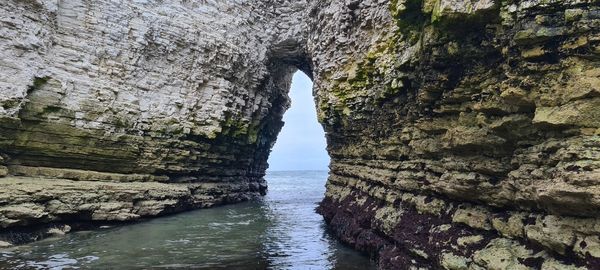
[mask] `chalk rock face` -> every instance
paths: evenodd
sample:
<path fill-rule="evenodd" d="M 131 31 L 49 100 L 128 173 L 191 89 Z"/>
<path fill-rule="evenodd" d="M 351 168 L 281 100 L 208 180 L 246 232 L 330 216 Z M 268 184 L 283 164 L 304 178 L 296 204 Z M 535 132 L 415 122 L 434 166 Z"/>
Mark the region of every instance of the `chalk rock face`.
<path fill-rule="evenodd" d="M 600 7 L 591 1 L 469 1 L 455 0 L 395 1 L 335 1 L 320 4 L 312 14 L 309 45 L 313 58 L 319 113 L 328 135 L 328 146 L 332 161 L 326 197 L 319 210 L 340 238 L 356 248 L 378 255 L 379 266 L 383 269 L 594 269 L 600 265 L 599 241 L 600 218 Z"/>
<path fill-rule="evenodd" d="M 2 76 L 0 92 L 1 145 L 9 171 L 11 165 L 79 169 L 130 174 L 134 173 L 167 176 L 172 180 L 192 181 L 199 177 L 244 177 L 254 180 L 261 177 L 266 164 L 264 159 L 280 126 L 280 121 L 265 121 L 271 118 L 279 118 L 288 103 L 286 93 L 292 68 L 283 58 L 300 52 L 287 52 L 277 44 L 297 42 L 290 37 L 301 40 L 301 24 L 288 23 L 302 7 L 300 2 L 278 6 L 264 2 L 227 1 L 223 3 L 142 1 L 124 4 L 107 1 L 70 1 L 59 5 L 52 1 L 4 1 L 2 12 Z M 300 25 L 295 29 L 275 29 L 279 25 Z"/>
<path fill-rule="evenodd" d="M 289 103 L 287 95 L 292 73 L 299 69 L 313 77 L 319 119 L 326 130 L 331 161 L 326 197 L 318 209 L 338 237 L 355 248 L 373 254 L 382 269 L 594 269 L 600 262 L 600 8 L 596 1 L 401 0 L 291 1 L 284 0 L 214 1 L 27 1 L 4 0 L 0 12 L 0 48 L 0 178 L 0 227 L 6 228 L 75 221 L 127 220 L 243 200 L 265 192 L 264 174 L 268 154 L 283 123 L 281 118 Z"/>
<path fill-rule="evenodd" d="M 125 221 L 246 200 L 264 194 L 267 186 L 263 179 L 268 154 L 282 125 L 282 115 L 289 105 L 287 94 L 293 72 L 299 68 L 311 73 L 305 50 L 302 18 L 306 8 L 303 1 L 24 1 L 3 0 L 0 10 L 0 178 L 0 208 L 0 238 L 10 242 L 23 242 L 13 236 L 19 227 L 48 227 L 48 232 L 75 222 Z"/>
<path fill-rule="evenodd" d="M 287 95 L 292 74 L 298 67 L 310 71 L 303 47 L 297 45 L 304 40 L 300 13 L 305 9 L 302 1 L 125 1 L 20 1 L 4 0 L 0 9 L 0 49 L 0 176 L 11 175 L 1 183 L 3 192 L 0 208 L 0 228 L 70 220 L 126 220 L 247 199 L 265 192 L 266 186 L 263 179 L 268 154 L 282 123 L 281 118 L 289 103 Z M 46 195 L 42 196 L 35 191 L 21 193 L 22 185 L 33 186 L 25 180 L 14 176 L 31 177 Z M 160 201 L 149 210 L 135 210 L 142 201 Z M 141 195 L 121 195 L 125 190 Z M 155 197 L 147 193 L 168 194 Z M 91 199 L 74 200 L 78 196 Z"/>

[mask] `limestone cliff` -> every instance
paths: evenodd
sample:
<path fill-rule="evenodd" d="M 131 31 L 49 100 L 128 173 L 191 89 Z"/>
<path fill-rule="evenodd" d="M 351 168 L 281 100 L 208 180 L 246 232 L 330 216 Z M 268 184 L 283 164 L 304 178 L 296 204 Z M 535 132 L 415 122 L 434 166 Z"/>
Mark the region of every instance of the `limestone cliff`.
<path fill-rule="evenodd" d="M 449 269 L 567 269 L 600 267 L 600 62 L 600 7 L 596 1 L 515 1 L 395 0 L 321 3 L 314 14 L 309 47 L 313 56 L 320 114 L 328 135 L 329 152 L 332 160 L 327 196 L 319 209 L 339 237 L 356 248 L 379 255 L 379 266 L 384 269 L 444 268 Z"/>
<path fill-rule="evenodd" d="M 3 0 L 0 10 L 0 175 L 11 175 L 0 184 L 0 228 L 88 220 L 100 221 L 129 220 L 218 204 L 241 201 L 264 193 L 266 188 L 263 178 L 268 154 L 282 125 L 281 116 L 290 104 L 287 95 L 292 74 L 299 67 L 310 71 L 309 63 L 297 61 L 307 53 L 298 44 L 303 42 L 301 15 L 305 5 L 297 1 L 35 1 Z"/>
<path fill-rule="evenodd" d="M 268 153 L 282 124 L 281 117 L 289 103 L 286 95 L 292 72 L 300 69 L 313 77 L 319 118 L 325 128 L 332 162 L 326 197 L 318 209 L 341 240 L 374 256 L 383 269 L 597 269 L 600 263 L 600 3 L 593 0 L 557 0 L 501 1 L 497 0 L 195 1 L 136 1 L 123 4 L 110 1 L 26 1 L 4 0 L 1 9 L 0 104 L 0 174 L 11 176 L 0 180 L 0 226 L 4 228 L 89 220 L 128 220 L 246 199 L 265 191 L 264 174 Z"/>

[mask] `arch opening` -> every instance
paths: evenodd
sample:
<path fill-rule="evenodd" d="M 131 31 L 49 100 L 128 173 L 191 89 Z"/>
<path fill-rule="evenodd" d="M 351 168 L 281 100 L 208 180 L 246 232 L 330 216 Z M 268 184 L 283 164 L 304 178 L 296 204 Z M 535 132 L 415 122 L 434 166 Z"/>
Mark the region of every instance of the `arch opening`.
<path fill-rule="evenodd" d="M 326 142 L 325 133 L 322 126 L 318 122 L 315 101 L 312 93 L 313 85 L 311 78 L 307 76 L 305 72 L 298 70 L 293 76 L 291 87 L 288 95 L 291 101 L 291 106 L 285 113 L 283 117 L 284 126 L 277 137 L 275 144 L 270 153 L 268 161 L 269 167 L 268 171 L 300 171 L 304 170 L 323 171 L 328 169 L 330 158 L 326 150 Z"/>

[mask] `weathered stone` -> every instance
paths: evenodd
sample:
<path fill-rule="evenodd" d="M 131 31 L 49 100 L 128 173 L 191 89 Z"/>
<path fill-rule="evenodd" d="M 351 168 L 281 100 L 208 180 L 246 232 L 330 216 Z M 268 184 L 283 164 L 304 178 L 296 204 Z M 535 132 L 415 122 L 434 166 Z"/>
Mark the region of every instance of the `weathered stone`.
<path fill-rule="evenodd" d="M 12 175 L 19 176 L 36 177 L 55 178 L 76 180 L 85 181 L 101 181 L 124 182 L 167 182 L 170 178 L 166 176 L 160 176 L 148 174 L 122 174 L 101 172 L 59 168 L 35 167 L 13 165 L 8 167 L 7 172 Z"/>
<path fill-rule="evenodd" d="M 91 181 L 76 181 L 61 179 L 21 177 L 7 177 L 0 180 L 1 187 L 0 192 L 0 227 L 5 228 L 32 225 L 44 222 L 116 221 L 126 221 L 144 217 L 149 217 L 193 209 L 247 200 L 252 193 L 247 183 L 198 183 L 192 184 L 142 183 L 122 183 Z"/>
<path fill-rule="evenodd" d="M 561 231 L 559 227 L 549 226 L 543 226 L 546 224 L 537 224 L 535 225 L 529 225 L 525 227 L 525 231 L 527 238 L 538 243 L 539 244 L 564 255 L 566 252 L 568 247 L 574 243 L 575 237 L 573 234 L 567 231 Z"/>
<path fill-rule="evenodd" d="M 589 256 L 596 258 L 600 258 L 600 237 L 596 236 L 587 236 L 582 239 L 579 239 L 574 245 L 574 251 L 578 253 L 580 257 L 586 257 L 589 253 Z"/>
<path fill-rule="evenodd" d="M 524 225 L 525 227 L 524 221 L 526 217 L 523 213 L 510 213 L 510 215 L 507 219 L 500 217 L 496 217 L 491 220 L 494 229 L 498 231 L 501 235 L 512 238 L 522 238 L 524 233 Z"/>
<path fill-rule="evenodd" d="M 576 101 L 559 107 L 537 107 L 533 123 L 542 124 L 562 126 L 599 127 L 600 127 L 600 110 L 598 110 L 600 103 L 600 98 Z"/>
<path fill-rule="evenodd" d="M 586 267 L 581 266 L 579 267 L 572 265 L 567 265 L 558 261 L 554 259 L 550 258 L 543 263 L 541 267 L 542 270 L 586 270 Z"/>
<path fill-rule="evenodd" d="M 452 254 L 453 253 L 444 253 L 442 257 L 442 262 L 441 260 L 440 265 L 445 268 L 443 269 L 454 270 L 465 270 L 469 269 L 468 267 L 470 260 L 470 259 Z"/>
<path fill-rule="evenodd" d="M 282 125 L 281 118 L 289 103 L 287 95 L 292 74 L 300 68 L 314 80 L 318 116 L 326 131 L 331 162 L 326 197 L 319 210 L 340 239 L 357 248 L 375 255 L 382 269 L 564 269 L 581 266 L 591 268 L 597 265 L 600 209 L 600 68 L 599 7 L 592 1 L 385 0 L 341 1 L 210 1 L 158 2 L 138 1 L 116 4 L 110 1 L 5 1 L 0 8 L 1 19 L 0 120 L 0 174 L 19 174 L 0 180 L 0 225 L 7 228 L 73 221 L 122 221 L 245 200 L 266 190 L 263 178 L 269 152 Z"/>
<path fill-rule="evenodd" d="M 457 242 L 459 246 L 466 246 L 479 243 L 480 242 L 485 239 L 484 238 L 484 237 L 480 235 L 475 235 L 473 236 L 467 236 L 461 237 L 457 239 Z"/>
<path fill-rule="evenodd" d="M 490 214 L 485 209 L 474 207 L 476 208 L 468 207 L 466 208 L 461 208 L 456 211 L 453 216 L 452 219 L 453 222 L 463 223 L 468 225 L 473 228 L 482 229 L 488 230 L 492 228 L 489 219 Z"/>
<path fill-rule="evenodd" d="M 391 215 L 376 215 L 370 227 L 353 227 L 356 236 L 372 232 L 393 236 L 386 244 L 409 248 L 416 245 L 427 253 L 427 262 L 439 262 L 431 268 L 450 268 L 449 253 L 466 259 L 451 267 L 462 268 L 467 261 L 469 269 L 538 269 L 559 263 L 552 254 L 562 253 L 577 264 L 593 268 L 598 257 L 589 252 L 569 253 L 582 238 L 597 236 L 598 201 L 599 157 L 600 143 L 596 134 L 600 120 L 598 99 L 599 73 L 595 49 L 598 43 L 598 7 L 590 2 L 570 1 L 532 1 L 510 2 L 475 1 L 390 1 L 390 17 L 377 16 L 376 7 L 366 8 L 351 20 L 331 12 L 320 11 L 317 16 L 337 19 L 323 21 L 316 26 L 319 48 L 325 48 L 326 56 L 313 53 L 313 58 L 328 65 L 315 65 L 316 94 L 321 117 L 328 135 L 329 150 L 332 160 L 328 189 L 321 211 L 333 228 L 370 216 L 351 207 L 349 201 L 375 200 L 372 211 L 390 213 L 393 204 L 399 216 L 396 228 L 391 229 L 385 218 Z M 380 265 L 402 269 L 423 267 L 418 260 L 400 252 L 383 250 Z M 434 221 L 429 232 L 446 225 L 445 233 L 455 236 L 421 238 L 410 235 L 428 228 Z M 352 45 L 330 46 L 328 36 L 352 38 Z M 402 89 L 380 100 L 381 93 L 392 89 L 402 77 Z M 356 246 L 358 239 L 341 230 L 337 233 L 343 240 Z M 533 242 L 549 252 L 525 249 L 524 242 Z M 339 23 L 354 25 L 353 31 L 337 33 Z M 478 234 L 484 238 L 481 243 L 466 244 L 464 240 Z M 359 26 L 362 21 L 376 22 L 380 26 L 367 30 Z M 447 240 L 457 246 L 464 245 L 463 254 L 444 245 Z M 352 69 L 352 78 L 330 76 Z M 344 10 L 335 3 L 323 4 L 330 10 Z M 427 204 L 441 200 L 441 207 L 429 208 Z M 384 244 L 373 243 L 374 251 Z M 409 207 L 414 207 L 417 214 L 410 214 Z M 343 211 L 359 211 L 351 216 Z M 416 201 L 417 196 L 426 197 L 424 201 Z M 390 256 L 403 263 L 394 264 Z M 412 220 L 419 228 L 403 220 Z"/>
<path fill-rule="evenodd" d="M 64 226 L 55 227 L 48 229 L 47 233 L 50 235 L 60 236 L 65 234 L 71 231 L 71 226 L 67 225 L 62 225 Z"/>
<path fill-rule="evenodd" d="M 458 19 L 463 18 L 477 14 L 480 14 L 485 11 L 489 11 L 493 9 L 496 5 L 495 0 L 479 0 L 475 1 L 467 0 L 438 0 L 433 10 L 432 19 L 435 21 L 441 18 L 447 18 Z"/>
<path fill-rule="evenodd" d="M 519 261 L 519 258 L 526 258 L 531 255 L 531 251 L 527 250 L 526 248 L 506 239 L 495 239 L 484 249 L 475 253 L 474 257 L 474 261 L 478 264 L 488 269 L 502 270 L 503 269 L 531 269 Z"/>

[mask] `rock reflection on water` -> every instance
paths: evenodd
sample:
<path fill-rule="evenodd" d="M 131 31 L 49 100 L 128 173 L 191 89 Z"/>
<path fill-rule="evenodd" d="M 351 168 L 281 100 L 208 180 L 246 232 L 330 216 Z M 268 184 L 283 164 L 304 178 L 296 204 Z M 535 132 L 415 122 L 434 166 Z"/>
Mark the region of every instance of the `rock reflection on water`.
<path fill-rule="evenodd" d="M 262 200 L 185 213 L 128 226 L 121 226 L 97 231 L 73 233 L 61 238 L 46 240 L 0 252 L 0 268 L 25 269 L 59 269 L 86 268 L 103 269 L 120 268 L 243 269 L 374 269 L 368 258 L 341 245 L 325 232 L 325 226 L 321 216 L 314 212 L 317 203 L 322 199 L 327 172 L 272 172 L 266 177 L 271 190 Z"/>

